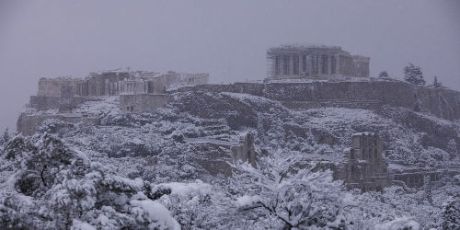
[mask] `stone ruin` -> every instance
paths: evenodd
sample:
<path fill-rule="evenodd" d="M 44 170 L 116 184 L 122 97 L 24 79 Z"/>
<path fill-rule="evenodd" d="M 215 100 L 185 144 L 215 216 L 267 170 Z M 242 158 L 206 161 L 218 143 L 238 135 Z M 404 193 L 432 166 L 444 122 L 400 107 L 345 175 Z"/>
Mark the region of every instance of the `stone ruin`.
<path fill-rule="evenodd" d="M 164 74 L 160 73 L 140 71 L 133 72 L 115 71 L 110 72 L 92 73 L 86 79 L 80 79 L 60 77 L 51 79 L 47 78 L 43 78 L 39 80 L 38 92 L 36 96 L 32 96 L 30 102 L 30 107 L 39 110 L 58 109 L 62 111 L 71 109 L 83 101 L 96 97 L 111 96 L 138 95 L 164 95 L 169 90 L 180 87 L 200 85 L 201 84 L 207 84 L 209 80 L 209 74 L 205 73 L 178 73 L 170 71 Z M 122 106 L 122 110 L 126 110 L 127 106 Z"/>
<path fill-rule="evenodd" d="M 37 95 L 31 97 L 29 107 L 38 110 L 42 110 L 57 109 L 61 112 L 69 112 L 79 104 L 85 101 L 99 97 L 110 96 L 119 96 L 122 98 L 120 106 L 121 110 L 127 112 L 147 112 L 155 108 L 163 106 L 168 100 L 167 91 L 178 87 L 193 86 L 203 84 L 207 84 L 209 80 L 209 74 L 205 73 L 178 73 L 170 71 L 164 74 L 160 73 L 140 71 L 133 72 L 115 71 L 98 73 L 92 73 L 84 79 L 68 78 L 64 77 L 52 78 L 43 78 L 39 80 L 38 91 Z"/>
<path fill-rule="evenodd" d="M 389 171 L 388 166 L 383 156 L 383 143 L 377 134 L 370 132 L 365 132 L 361 133 L 357 133 L 352 136 L 352 147 L 345 150 L 345 160 L 335 167 L 331 167 L 334 171 L 334 179 L 343 180 L 348 189 L 358 189 L 365 191 L 375 190 L 379 191 L 388 186 L 394 184 L 403 186 L 406 190 L 411 191 L 428 186 L 435 186 L 440 184 L 443 177 L 453 177 L 459 173 L 455 171 L 443 170 L 417 170 Z"/>
<path fill-rule="evenodd" d="M 116 96 L 120 98 L 120 102 L 119 107 L 122 112 L 151 112 L 166 105 L 170 100 L 168 92 L 177 88 L 189 86 L 194 86 L 208 83 L 209 79 L 209 74 L 205 73 L 179 73 L 171 71 L 165 73 L 161 73 L 141 71 L 109 71 L 100 73 L 91 73 L 87 78 L 72 78 L 68 77 L 48 78 L 40 78 L 38 85 L 38 92 L 36 96 L 31 96 L 27 112 L 20 115 L 17 124 L 17 130 L 24 135 L 32 135 L 41 124 L 48 119 L 55 119 L 67 122 L 76 123 L 83 121 L 87 121 L 91 123 L 92 118 L 85 114 L 76 114 L 72 111 L 80 104 L 87 101 L 98 100 L 105 97 Z M 40 111 L 55 111 L 51 114 L 34 113 Z"/>
<path fill-rule="evenodd" d="M 373 190 L 381 190 L 389 184 L 389 179 L 388 168 L 382 154 L 383 152 L 383 144 L 379 136 L 374 133 L 366 132 L 364 133 L 357 133 L 352 136 L 352 147 L 345 151 L 345 160 L 339 167 L 337 176 L 344 181 L 348 189 L 358 188 L 364 191 Z"/>
<path fill-rule="evenodd" d="M 286 45 L 272 48 L 267 51 L 268 69 L 268 76 L 267 80 L 294 79 L 333 79 L 356 78 L 369 78 L 369 64 L 370 58 L 357 55 L 352 55 L 348 52 L 337 46 L 318 46 Z"/>
<path fill-rule="evenodd" d="M 253 167 L 256 167 L 256 163 L 257 151 L 256 153 L 254 142 L 255 144 L 255 135 L 250 132 L 240 137 L 240 143 L 231 147 L 232 157 L 235 160 L 241 160 L 241 161 L 250 163 Z"/>

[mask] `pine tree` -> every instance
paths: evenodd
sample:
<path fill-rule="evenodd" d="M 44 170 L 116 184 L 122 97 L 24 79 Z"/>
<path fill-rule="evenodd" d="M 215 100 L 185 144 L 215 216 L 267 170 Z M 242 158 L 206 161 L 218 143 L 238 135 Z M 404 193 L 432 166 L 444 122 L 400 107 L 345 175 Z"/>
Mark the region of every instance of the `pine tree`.
<path fill-rule="evenodd" d="M 423 74 L 421 68 L 410 63 L 408 66 L 404 67 L 404 80 L 408 82 L 415 85 L 422 86 L 426 83 L 423 77 Z"/>
<path fill-rule="evenodd" d="M 434 79 L 433 86 L 436 88 L 438 88 L 442 86 L 441 82 L 438 81 L 437 76 L 435 76 Z"/>
<path fill-rule="evenodd" d="M 389 78 L 389 74 L 385 71 L 383 71 L 379 73 L 378 77 L 381 78 Z"/>

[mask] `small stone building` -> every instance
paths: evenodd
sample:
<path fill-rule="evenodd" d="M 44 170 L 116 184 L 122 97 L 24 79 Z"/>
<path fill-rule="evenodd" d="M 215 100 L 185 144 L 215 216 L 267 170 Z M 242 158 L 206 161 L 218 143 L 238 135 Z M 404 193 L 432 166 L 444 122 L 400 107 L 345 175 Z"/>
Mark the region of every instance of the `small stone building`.
<path fill-rule="evenodd" d="M 292 79 L 330 79 L 353 78 L 369 78 L 369 62 L 370 58 L 357 55 L 352 55 L 340 47 L 334 46 L 310 46 L 289 45 L 272 48 L 267 51 L 268 68 L 268 76 L 267 80 Z"/>
<path fill-rule="evenodd" d="M 343 179 L 348 188 L 358 188 L 364 191 L 373 190 L 380 190 L 389 184 L 388 167 L 382 155 L 383 149 L 383 143 L 377 134 L 368 132 L 357 133 L 352 136 L 352 148 L 345 150 L 345 162 L 341 165 L 341 169 L 339 175 L 340 179 Z"/>

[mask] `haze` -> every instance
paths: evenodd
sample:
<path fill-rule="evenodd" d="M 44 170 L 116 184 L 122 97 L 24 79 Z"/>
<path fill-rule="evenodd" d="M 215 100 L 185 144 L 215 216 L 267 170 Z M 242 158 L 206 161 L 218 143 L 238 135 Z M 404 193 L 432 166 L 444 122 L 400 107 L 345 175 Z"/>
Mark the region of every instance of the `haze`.
<path fill-rule="evenodd" d="M 83 78 L 90 72 L 123 68 L 160 71 L 210 72 L 212 82 L 228 82 L 252 80 L 262 80 L 266 75 L 266 48 L 289 43 L 310 43 L 341 46 L 350 52 L 371 57 L 371 76 L 375 76 L 382 70 L 388 71 L 395 78 L 402 78 L 402 69 L 409 61 L 422 67 L 427 82 L 431 83 L 435 74 L 444 85 L 460 91 L 460 2 L 454 0 L 436 1 L 420 0 L 402 1 L 398 0 L 378 1 L 311 1 L 299 0 L 281 1 L 269 0 L 247 1 L 243 0 L 221 1 L 212 0 L 190 1 L 116 1 L 112 0 L 98 1 L 14 1 L 0 0 L 0 103 L 1 107 L 0 128 L 8 127 L 14 130 L 17 117 L 24 108 L 29 96 L 36 93 L 37 82 L 40 77 L 54 77 L 66 75 Z"/>

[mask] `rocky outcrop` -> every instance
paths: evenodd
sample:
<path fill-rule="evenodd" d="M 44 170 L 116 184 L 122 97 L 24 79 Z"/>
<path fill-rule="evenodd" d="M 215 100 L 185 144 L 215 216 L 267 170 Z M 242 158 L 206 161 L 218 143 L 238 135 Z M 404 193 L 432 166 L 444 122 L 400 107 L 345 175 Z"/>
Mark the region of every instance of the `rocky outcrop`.
<path fill-rule="evenodd" d="M 460 147 L 460 137 L 458 136 L 457 129 L 452 123 L 449 123 L 440 119 L 438 120 L 433 118 L 410 110 L 404 109 L 397 109 L 386 106 L 377 112 L 382 115 L 393 120 L 398 123 L 402 124 L 406 127 L 415 130 L 419 132 L 424 133 L 421 143 L 424 147 L 431 146 L 439 148 L 448 151 L 449 141 Z"/>
<path fill-rule="evenodd" d="M 196 92 L 178 93 L 172 105 L 177 108 L 179 112 L 186 112 L 201 118 L 212 119 L 225 119 L 229 127 L 236 130 L 247 127 L 254 128 L 258 128 L 258 112 L 271 113 L 276 114 L 287 113 L 284 109 L 275 102 L 268 100 L 258 100 L 258 98 L 250 95 L 239 95 L 212 93 Z"/>

